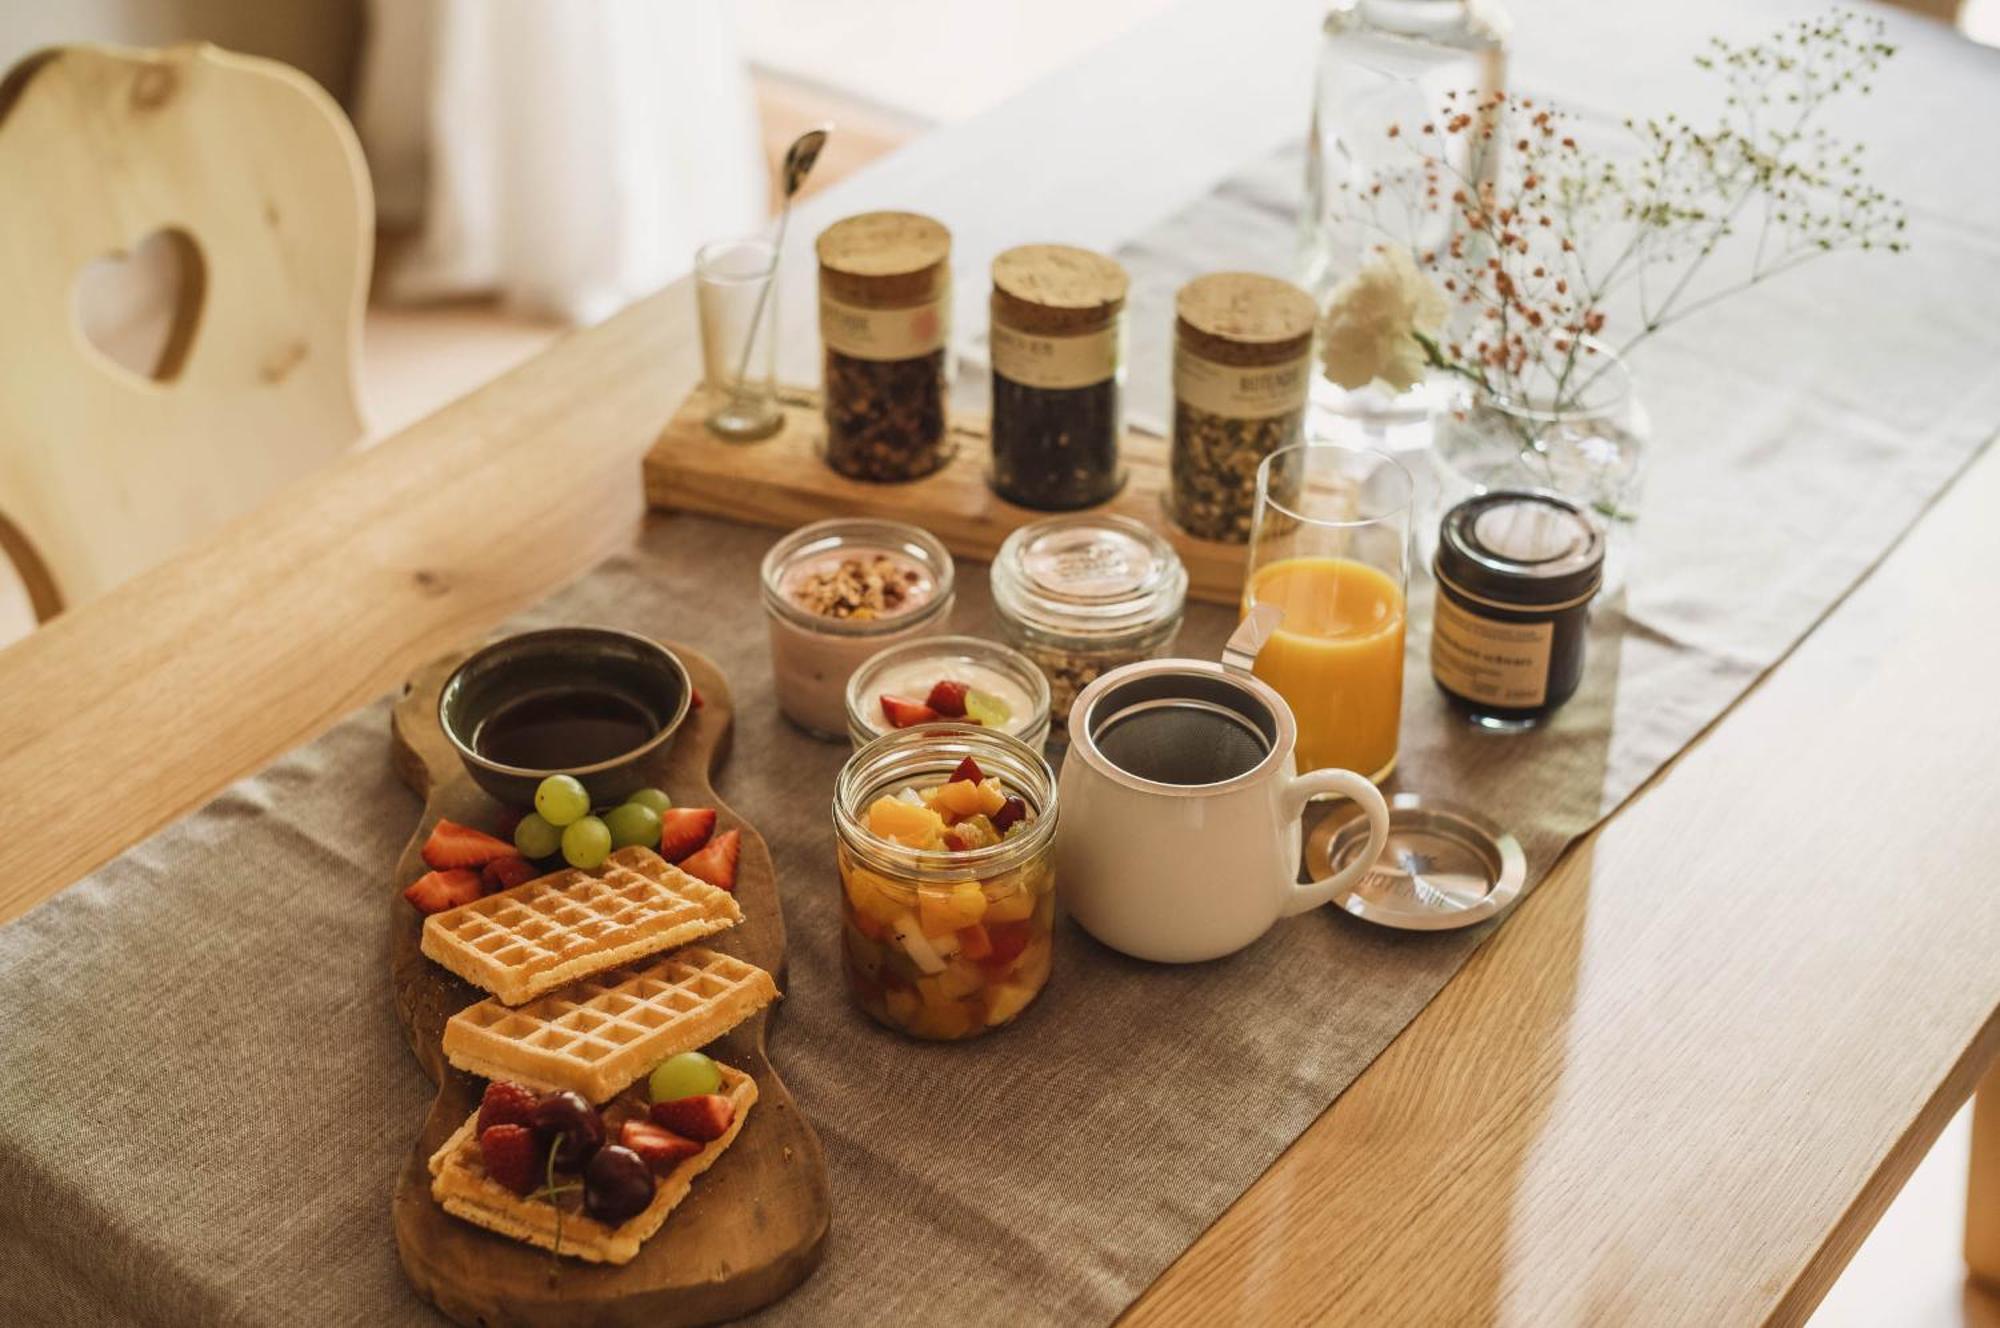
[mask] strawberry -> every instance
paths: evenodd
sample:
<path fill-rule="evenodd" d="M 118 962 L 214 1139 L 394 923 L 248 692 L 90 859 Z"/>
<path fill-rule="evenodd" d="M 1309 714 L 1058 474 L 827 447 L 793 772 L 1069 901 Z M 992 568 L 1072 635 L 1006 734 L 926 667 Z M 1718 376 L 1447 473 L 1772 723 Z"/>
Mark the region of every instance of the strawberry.
<path fill-rule="evenodd" d="M 683 871 L 723 890 L 733 891 L 740 848 L 740 830 L 732 829 L 719 835 L 698 853 L 684 859 L 678 864 Z"/>
<path fill-rule="evenodd" d="M 690 688 L 690 708 L 694 710 L 698 710 L 702 709 L 705 703 L 701 693 L 698 688 Z"/>
<path fill-rule="evenodd" d="M 440 819 L 423 846 L 421 853 L 424 863 L 437 870 L 482 866 L 498 858 L 518 855 L 512 843 L 445 819 Z"/>
<path fill-rule="evenodd" d="M 706 1142 L 721 1138 L 729 1129 L 735 1118 L 735 1106 L 731 1098 L 718 1094 L 704 1094 L 651 1104 L 652 1123 L 690 1139 Z"/>
<path fill-rule="evenodd" d="M 927 699 L 928 706 L 942 716 L 953 718 L 962 718 L 966 714 L 965 697 L 970 688 L 968 683 L 954 681 L 938 681 L 931 690 Z"/>
<path fill-rule="evenodd" d="M 539 869 L 517 854 L 508 857 L 495 859 L 485 865 L 481 873 L 482 882 L 487 894 L 508 889 L 534 879 L 541 874 Z"/>
<path fill-rule="evenodd" d="M 480 875 L 469 868 L 430 872 L 406 888 L 402 895 L 422 913 L 434 914 L 472 902 L 484 893 Z"/>
<path fill-rule="evenodd" d="M 484 1092 L 478 1114 L 477 1131 L 481 1134 L 495 1125 L 531 1125 L 531 1114 L 539 1099 L 539 1095 L 520 1084 L 497 1080 L 489 1083 Z"/>
<path fill-rule="evenodd" d="M 515 831 L 526 813 L 522 810 L 504 807 L 495 826 L 495 833 L 498 838 L 511 842 Z"/>
<path fill-rule="evenodd" d="M 639 1156 L 657 1173 L 663 1174 L 681 1161 L 698 1154 L 703 1146 L 699 1143 L 648 1121 L 633 1119 L 625 1122 L 621 1128 L 619 1142 Z"/>
<path fill-rule="evenodd" d="M 717 813 L 714 808 L 669 808 L 660 813 L 661 831 L 660 855 L 669 861 L 677 861 L 689 855 L 708 841 L 714 829 Z"/>
<path fill-rule="evenodd" d="M 896 729 L 902 729 L 921 724 L 936 722 L 941 718 L 940 714 L 927 704 L 886 694 L 880 697 L 880 706 L 887 721 Z"/>
<path fill-rule="evenodd" d="M 499 1124 L 481 1131 L 478 1138 L 483 1164 L 488 1175 L 511 1190 L 524 1195 L 533 1190 L 542 1178 L 543 1169 L 532 1129 L 520 1124 Z"/>
<path fill-rule="evenodd" d="M 986 777 L 972 756 L 966 756 L 954 770 L 946 782 L 970 782 L 975 784 L 982 783 Z"/>

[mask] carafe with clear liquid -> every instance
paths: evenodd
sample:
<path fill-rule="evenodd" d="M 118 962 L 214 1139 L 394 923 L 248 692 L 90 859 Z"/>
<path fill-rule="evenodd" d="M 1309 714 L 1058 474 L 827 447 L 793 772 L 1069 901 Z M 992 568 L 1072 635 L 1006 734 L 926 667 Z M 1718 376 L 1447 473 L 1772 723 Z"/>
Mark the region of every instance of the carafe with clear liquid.
<path fill-rule="evenodd" d="M 1425 208 L 1424 154 L 1446 149 L 1445 164 L 1461 178 L 1474 184 L 1493 180 L 1498 151 L 1478 133 L 1423 135 L 1424 124 L 1442 126 L 1452 114 L 1477 108 L 1504 87 L 1507 19 L 1491 0 L 1334 0 L 1324 18 L 1306 157 L 1304 202 L 1300 220 L 1300 281 L 1323 313 L 1339 283 L 1355 273 L 1378 245 L 1406 245 L 1420 260 L 1446 246 L 1459 219 L 1452 207 Z M 1430 447 L 1437 387 L 1422 382 L 1398 394 L 1373 384 L 1350 392 L 1317 373 L 1312 386 L 1307 427 L 1310 438 L 1395 452 L 1416 452 Z"/>

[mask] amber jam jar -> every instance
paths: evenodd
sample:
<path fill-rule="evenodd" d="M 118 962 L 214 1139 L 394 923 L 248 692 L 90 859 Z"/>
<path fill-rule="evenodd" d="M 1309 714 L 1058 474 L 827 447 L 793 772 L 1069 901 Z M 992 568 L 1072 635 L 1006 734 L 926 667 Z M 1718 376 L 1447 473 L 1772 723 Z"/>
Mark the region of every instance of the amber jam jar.
<path fill-rule="evenodd" d="M 952 454 L 946 414 L 950 379 L 951 232 L 938 221 L 912 212 L 873 212 L 847 218 L 828 227 L 815 242 L 819 266 L 819 323 L 824 355 L 825 462 L 838 473 L 862 481 L 905 481 L 928 475 L 943 466 Z"/>
<path fill-rule="evenodd" d="M 832 808 L 840 879 L 844 965 L 851 994 L 862 1010 L 887 1027 L 924 1039 L 955 1040 L 977 1036 L 1016 1018 L 1039 995 L 1051 972 L 1054 911 L 1053 845 L 1057 822 L 1055 772 L 1037 752 L 1011 735 L 970 725 L 928 725 L 884 734 L 854 753 L 838 777 Z M 1022 799 L 1027 815 L 999 841 L 965 851 L 920 851 L 872 832 L 870 810 L 879 798 L 910 800 L 904 789 L 928 790 L 945 784 L 968 756 L 1005 794 Z"/>
<path fill-rule="evenodd" d="M 1432 627 L 1431 662 L 1435 683 L 1456 709 L 1481 727 L 1502 730 L 1527 728 L 1544 721 L 1576 692 L 1583 674 L 1590 604 L 1602 584 L 1604 544 L 1599 526 L 1578 506 L 1553 494 L 1531 491 L 1491 491 L 1459 502 L 1443 517 L 1434 567 L 1437 591 Z"/>

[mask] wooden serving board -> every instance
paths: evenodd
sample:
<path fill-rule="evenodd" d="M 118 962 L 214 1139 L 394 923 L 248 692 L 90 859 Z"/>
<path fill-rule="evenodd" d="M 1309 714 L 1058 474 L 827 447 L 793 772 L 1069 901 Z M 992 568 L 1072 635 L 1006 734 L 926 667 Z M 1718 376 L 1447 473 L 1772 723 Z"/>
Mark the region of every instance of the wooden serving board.
<path fill-rule="evenodd" d="M 420 954 L 422 918 L 394 890 L 386 896 L 395 915 L 391 962 L 397 1009 L 418 1061 L 438 1086 L 438 1094 L 395 1187 L 393 1215 L 401 1263 L 414 1288 L 452 1318 L 467 1325 L 605 1324 L 674 1328 L 737 1317 L 778 1299 L 805 1279 L 817 1265 L 830 1222 L 830 1193 L 821 1144 L 765 1055 L 769 1010 L 763 1011 L 709 1048 L 718 1059 L 754 1075 L 760 1095 L 737 1139 L 629 1264 L 613 1267 L 562 1259 L 446 1214 L 431 1197 L 427 1160 L 477 1106 L 485 1081 L 449 1067 L 440 1048 L 444 1022 L 485 995 Z M 716 665 L 696 652 L 672 645 L 704 699 L 649 770 L 649 783 L 667 789 L 676 805 L 717 807 L 717 828 L 743 831 L 736 894 L 745 922 L 701 944 L 738 956 L 775 974 L 782 990 L 785 938 L 771 855 L 761 837 L 716 797 L 709 780 L 729 749 L 733 712 L 727 684 Z M 440 816 L 485 829 L 495 825 L 503 809 L 468 778 L 437 722 L 438 692 L 464 653 L 433 662 L 408 683 L 391 721 L 397 771 L 426 801 L 423 817 L 398 866 L 398 886 L 424 873 L 419 848 Z"/>
<path fill-rule="evenodd" d="M 711 433 L 704 422 L 716 403 L 708 389 L 699 386 L 683 403 L 643 461 L 647 502 L 657 509 L 690 511 L 783 529 L 830 517 L 865 517 L 907 520 L 930 530 L 952 553 L 988 562 L 1015 528 L 1052 514 L 1014 506 L 994 493 L 986 481 L 989 453 L 987 418 L 954 411 L 949 420 L 957 454 L 943 469 L 925 478 L 897 484 L 854 481 L 832 471 L 821 459 L 823 425 L 818 391 L 786 387 L 780 393 L 785 425 L 773 437 L 753 443 L 732 443 Z M 1196 539 L 1179 531 L 1164 513 L 1169 478 L 1167 441 L 1128 430 L 1120 446 L 1128 477 L 1123 490 L 1099 509 L 1131 517 L 1165 534 L 1188 569 L 1192 598 L 1235 606 L 1242 594 L 1246 546 Z"/>

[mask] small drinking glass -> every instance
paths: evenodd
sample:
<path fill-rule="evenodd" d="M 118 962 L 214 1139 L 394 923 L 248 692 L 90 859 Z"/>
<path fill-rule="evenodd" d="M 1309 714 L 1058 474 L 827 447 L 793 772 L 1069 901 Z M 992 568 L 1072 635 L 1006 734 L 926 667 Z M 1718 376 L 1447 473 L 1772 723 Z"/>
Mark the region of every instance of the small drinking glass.
<path fill-rule="evenodd" d="M 1300 444 L 1273 451 L 1259 466 L 1242 613 L 1264 604 L 1280 609 L 1279 622 L 1255 658 L 1253 672 L 1283 695 L 1298 720 L 1297 764 L 1301 773 L 1333 766 L 1361 772 L 1378 784 L 1389 776 L 1396 764 L 1402 695 L 1405 621 L 1413 482 L 1406 468 L 1385 453 L 1325 444 Z"/>
<path fill-rule="evenodd" d="M 733 441 L 753 441 L 770 436 L 780 428 L 784 417 L 778 404 L 775 375 L 777 309 L 774 282 L 778 251 L 771 242 L 755 238 L 715 240 L 701 247 L 696 256 L 695 276 L 706 385 L 717 403 L 706 421 L 712 432 Z"/>

